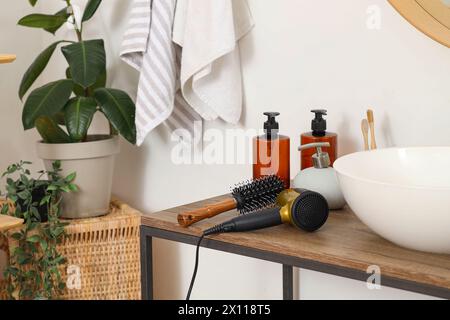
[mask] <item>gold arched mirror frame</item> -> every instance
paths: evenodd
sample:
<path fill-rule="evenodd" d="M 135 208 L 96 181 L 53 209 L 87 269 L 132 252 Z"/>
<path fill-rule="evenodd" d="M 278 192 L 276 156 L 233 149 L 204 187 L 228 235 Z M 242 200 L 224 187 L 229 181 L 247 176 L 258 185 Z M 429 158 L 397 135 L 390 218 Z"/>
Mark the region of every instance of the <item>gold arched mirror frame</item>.
<path fill-rule="evenodd" d="M 433 39 L 450 48 L 450 0 L 388 0 L 391 5 L 407 20 L 418 29 Z"/>

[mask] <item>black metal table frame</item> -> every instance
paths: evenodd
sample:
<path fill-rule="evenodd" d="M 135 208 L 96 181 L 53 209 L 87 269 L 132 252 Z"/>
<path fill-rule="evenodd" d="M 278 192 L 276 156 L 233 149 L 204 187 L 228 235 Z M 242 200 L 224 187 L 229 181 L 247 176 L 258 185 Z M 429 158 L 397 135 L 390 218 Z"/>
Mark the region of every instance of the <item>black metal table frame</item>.
<path fill-rule="evenodd" d="M 205 238 L 202 242 L 201 246 L 207 248 L 239 255 L 282 264 L 283 300 L 293 300 L 294 294 L 293 268 L 296 267 L 320 272 L 365 282 L 369 276 L 366 272 L 319 262 L 262 250 L 220 241 L 215 239 Z M 147 300 L 153 299 L 153 276 L 152 239 L 156 238 L 173 241 L 186 244 L 196 245 L 200 237 L 146 226 L 141 226 L 140 232 L 141 254 L 141 281 L 142 299 Z M 442 298 L 450 299 L 450 290 L 446 288 L 438 287 L 396 278 L 382 276 L 381 281 L 381 285 L 395 288 Z"/>

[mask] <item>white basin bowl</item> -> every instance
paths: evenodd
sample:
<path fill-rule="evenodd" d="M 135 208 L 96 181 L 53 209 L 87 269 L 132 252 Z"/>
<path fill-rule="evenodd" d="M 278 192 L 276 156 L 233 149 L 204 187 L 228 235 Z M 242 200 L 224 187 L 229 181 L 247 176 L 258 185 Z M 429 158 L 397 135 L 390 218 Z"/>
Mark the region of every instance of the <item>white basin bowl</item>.
<path fill-rule="evenodd" d="M 450 254 L 450 147 L 424 147 L 422 148 L 396 148 L 354 153 L 338 159 L 334 164 L 345 199 L 352 210 L 368 227 L 381 236 L 401 246 L 416 250 Z"/>

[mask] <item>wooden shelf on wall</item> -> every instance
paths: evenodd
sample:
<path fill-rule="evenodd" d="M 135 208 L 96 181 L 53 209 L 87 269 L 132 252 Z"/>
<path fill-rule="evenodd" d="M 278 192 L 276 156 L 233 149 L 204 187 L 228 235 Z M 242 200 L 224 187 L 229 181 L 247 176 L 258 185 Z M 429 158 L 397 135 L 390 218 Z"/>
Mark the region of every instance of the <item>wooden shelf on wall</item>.
<path fill-rule="evenodd" d="M 0 215 L 0 232 L 4 231 L 21 226 L 23 223 L 23 221 L 24 220 L 13 217 L 5 215 Z"/>
<path fill-rule="evenodd" d="M 1 64 L 11 63 L 16 60 L 16 55 L 9 54 L 9 55 L 4 54 L 0 54 L 0 64 Z"/>

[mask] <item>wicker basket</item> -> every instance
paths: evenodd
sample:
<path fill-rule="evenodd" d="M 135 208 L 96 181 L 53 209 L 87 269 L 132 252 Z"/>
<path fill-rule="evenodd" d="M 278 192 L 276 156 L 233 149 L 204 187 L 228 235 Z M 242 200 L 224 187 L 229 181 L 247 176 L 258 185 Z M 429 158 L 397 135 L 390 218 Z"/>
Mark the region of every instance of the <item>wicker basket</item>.
<path fill-rule="evenodd" d="M 7 282 L 2 276 L 4 270 L 3 269 L 5 261 L 1 259 L 0 260 L 0 300 L 5 300 L 8 298 L 7 289 Z M 0 231 L 0 252 L 2 252 L 6 253 L 6 261 L 10 260 L 9 259 L 8 240 L 4 233 Z M 5 203 L 6 203 L 4 199 L 0 199 L 0 209 L 2 208 Z"/>
<path fill-rule="evenodd" d="M 111 203 L 111 213 L 103 217 L 77 220 L 67 220 L 71 224 L 66 227 L 67 238 L 57 247 L 59 251 L 67 260 L 67 265 L 61 268 L 61 273 L 69 285 L 61 298 L 73 300 L 137 300 L 141 299 L 140 276 L 140 243 L 139 239 L 140 213 L 122 202 L 116 200 Z"/>
<path fill-rule="evenodd" d="M 5 280 L 0 276 L 0 300 L 6 300 L 8 296 L 7 293 L 7 281 Z M 3 251 L 8 254 L 8 242 L 7 238 L 2 234 L 4 233 L 0 233 L 0 251 Z M 0 273 L 3 273 L 3 271 L 0 264 Z M 1 202 L 0 205 L 1 207 Z"/>

